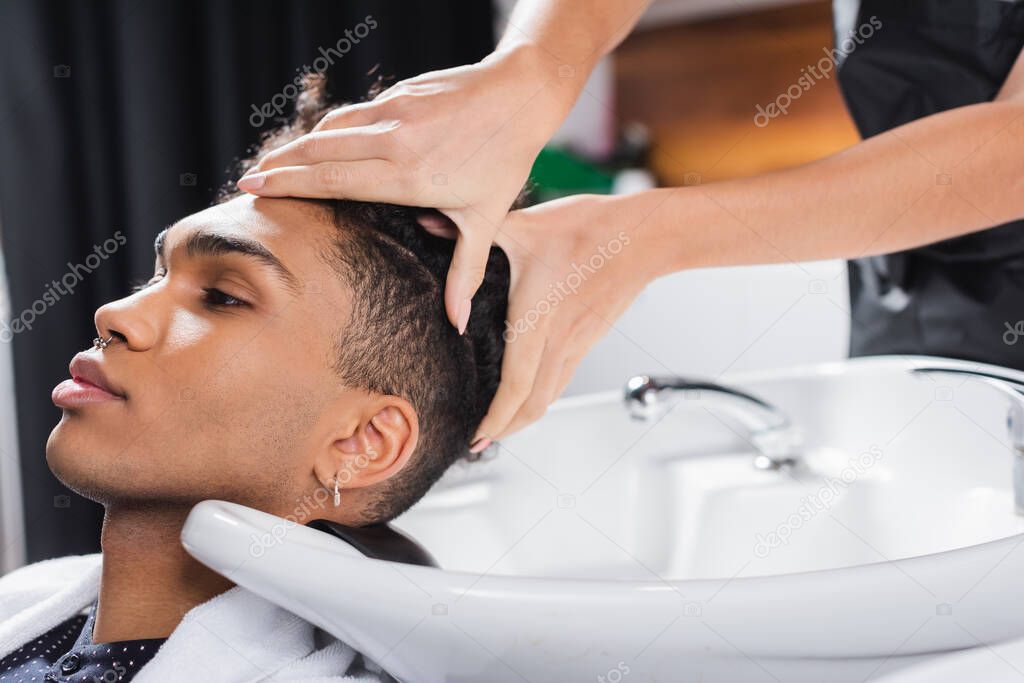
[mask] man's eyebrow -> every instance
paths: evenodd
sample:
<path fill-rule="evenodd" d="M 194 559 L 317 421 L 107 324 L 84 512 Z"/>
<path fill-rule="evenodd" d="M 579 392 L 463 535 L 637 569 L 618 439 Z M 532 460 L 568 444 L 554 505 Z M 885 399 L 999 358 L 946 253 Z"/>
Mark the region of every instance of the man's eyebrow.
<path fill-rule="evenodd" d="M 214 256 L 228 254 L 239 254 L 255 260 L 273 270 L 279 281 L 297 296 L 301 291 L 298 280 L 277 257 L 260 242 L 242 237 L 221 235 L 217 233 L 200 230 L 190 234 L 185 243 L 186 253 L 190 256 Z M 156 236 L 154 247 L 157 258 L 165 262 L 164 246 L 168 227 Z"/>
<path fill-rule="evenodd" d="M 156 237 L 154 241 L 154 248 L 155 256 L 162 261 L 166 261 L 163 249 L 166 236 L 170 228 L 168 227 L 162 230 Z"/>

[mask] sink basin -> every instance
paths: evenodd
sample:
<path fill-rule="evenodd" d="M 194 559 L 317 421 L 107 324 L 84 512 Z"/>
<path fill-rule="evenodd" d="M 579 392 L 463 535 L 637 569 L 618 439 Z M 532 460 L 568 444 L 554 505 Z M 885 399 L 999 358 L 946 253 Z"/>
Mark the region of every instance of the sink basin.
<path fill-rule="evenodd" d="M 580 678 L 614 681 L 865 681 L 948 652 L 1023 637 L 1024 518 L 1015 514 L 1012 484 L 1014 454 L 1006 426 L 1008 398 L 989 386 L 963 377 L 911 374 L 920 365 L 992 371 L 1024 381 L 1024 374 L 963 361 L 889 356 L 722 378 L 782 408 L 802 430 L 799 465 L 776 471 L 756 470 L 744 430 L 698 393 L 683 394 L 663 418 L 645 423 L 630 419 L 618 392 L 567 399 L 554 405 L 544 419 L 509 439 L 484 461 L 454 466 L 422 501 L 394 523 L 433 553 L 442 570 L 359 558 L 338 540 L 297 524 L 256 559 L 246 544 L 282 520 L 232 504 L 209 500 L 196 507 L 182 536 L 187 549 L 220 572 L 335 633 L 405 681 L 559 681 Z M 281 577 L 309 574 L 310 565 L 324 568 L 318 580 L 292 586 Z"/>
<path fill-rule="evenodd" d="M 935 658 L 917 665 L 901 669 L 891 674 L 878 679 L 878 683 L 962 683 L 966 681 L 983 681 L 987 683 L 1019 683 L 1024 677 L 1024 638 L 991 645 L 979 643 L 978 647 L 951 653 Z"/>

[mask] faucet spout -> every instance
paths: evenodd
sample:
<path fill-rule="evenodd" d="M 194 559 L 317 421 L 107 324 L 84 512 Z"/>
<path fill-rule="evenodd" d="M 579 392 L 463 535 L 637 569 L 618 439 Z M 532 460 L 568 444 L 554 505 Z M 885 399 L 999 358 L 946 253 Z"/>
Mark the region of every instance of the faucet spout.
<path fill-rule="evenodd" d="M 664 377 L 637 375 L 627 381 L 624 391 L 624 399 L 631 416 L 639 420 L 654 420 L 664 415 L 673 406 L 672 397 L 692 395 L 703 401 L 710 401 L 718 408 L 729 414 L 747 429 L 749 440 L 758 452 L 754 462 L 755 469 L 774 470 L 797 464 L 796 452 L 799 440 L 792 422 L 782 410 L 762 399 L 739 389 L 707 380 L 674 376 Z"/>

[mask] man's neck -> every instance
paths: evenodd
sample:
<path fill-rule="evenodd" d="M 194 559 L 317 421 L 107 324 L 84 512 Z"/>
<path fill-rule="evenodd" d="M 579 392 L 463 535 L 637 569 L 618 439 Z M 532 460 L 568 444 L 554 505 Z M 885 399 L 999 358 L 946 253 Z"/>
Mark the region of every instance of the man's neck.
<path fill-rule="evenodd" d="M 169 636 L 187 611 L 234 586 L 232 582 L 203 565 L 186 553 L 180 542 L 180 533 L 190 506 L 147 506 L 110 504 L 106 508 L 101 539 L 103 555 L 101 584 L 92 641 L 98 643 Z"/>

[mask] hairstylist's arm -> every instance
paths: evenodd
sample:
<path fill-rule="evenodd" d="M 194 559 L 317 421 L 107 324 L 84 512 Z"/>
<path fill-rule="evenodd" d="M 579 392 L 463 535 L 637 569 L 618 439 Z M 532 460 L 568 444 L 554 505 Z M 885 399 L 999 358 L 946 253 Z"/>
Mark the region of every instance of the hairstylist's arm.
<path fill-rule="evenodd" d="M 506 33 L 493 54 L 476 64 L 428 73 L 398 83 L 372 101 L 342 108 L 329 113 L 311 133 L 266 156 L 237 186 L 244 191 L 267 196 L 343 198 L 439 208 L 460 230 L 446 285 L 446 310 L 451 321 L 462 331 L 469 316 L 470 302 L 482 279 L 489 249 L 499 226 L 525 182 L 536 155 L 568 114 L 596 62 L 626 35 L 650 0 L 520 0 L 511 16 Z"/>
<path fill-rule="evenodd" d="M 806 165 L 759 176 L 701 186 L 659 189 L 621 197 L 580 196 L 512 213 L 497 237 L 513 265 L 509 315 L 510 332 L 503 363 L 501 384 L 477 436 L 498 439 L 537 419 L 564 388 L 579 360 L 650 280 L 687 268 L 860 257 L 900 251 L 1024 218 L 1024 58 L 1020 58 L 995 101 L 958 108 L 917 120 L 864 141 L 840 153 Z M 578 285 L 553 305 L 548 297 L 572 276 Z M 604 264 L 581 280 L 571 265 L 589 262 Z"/>

